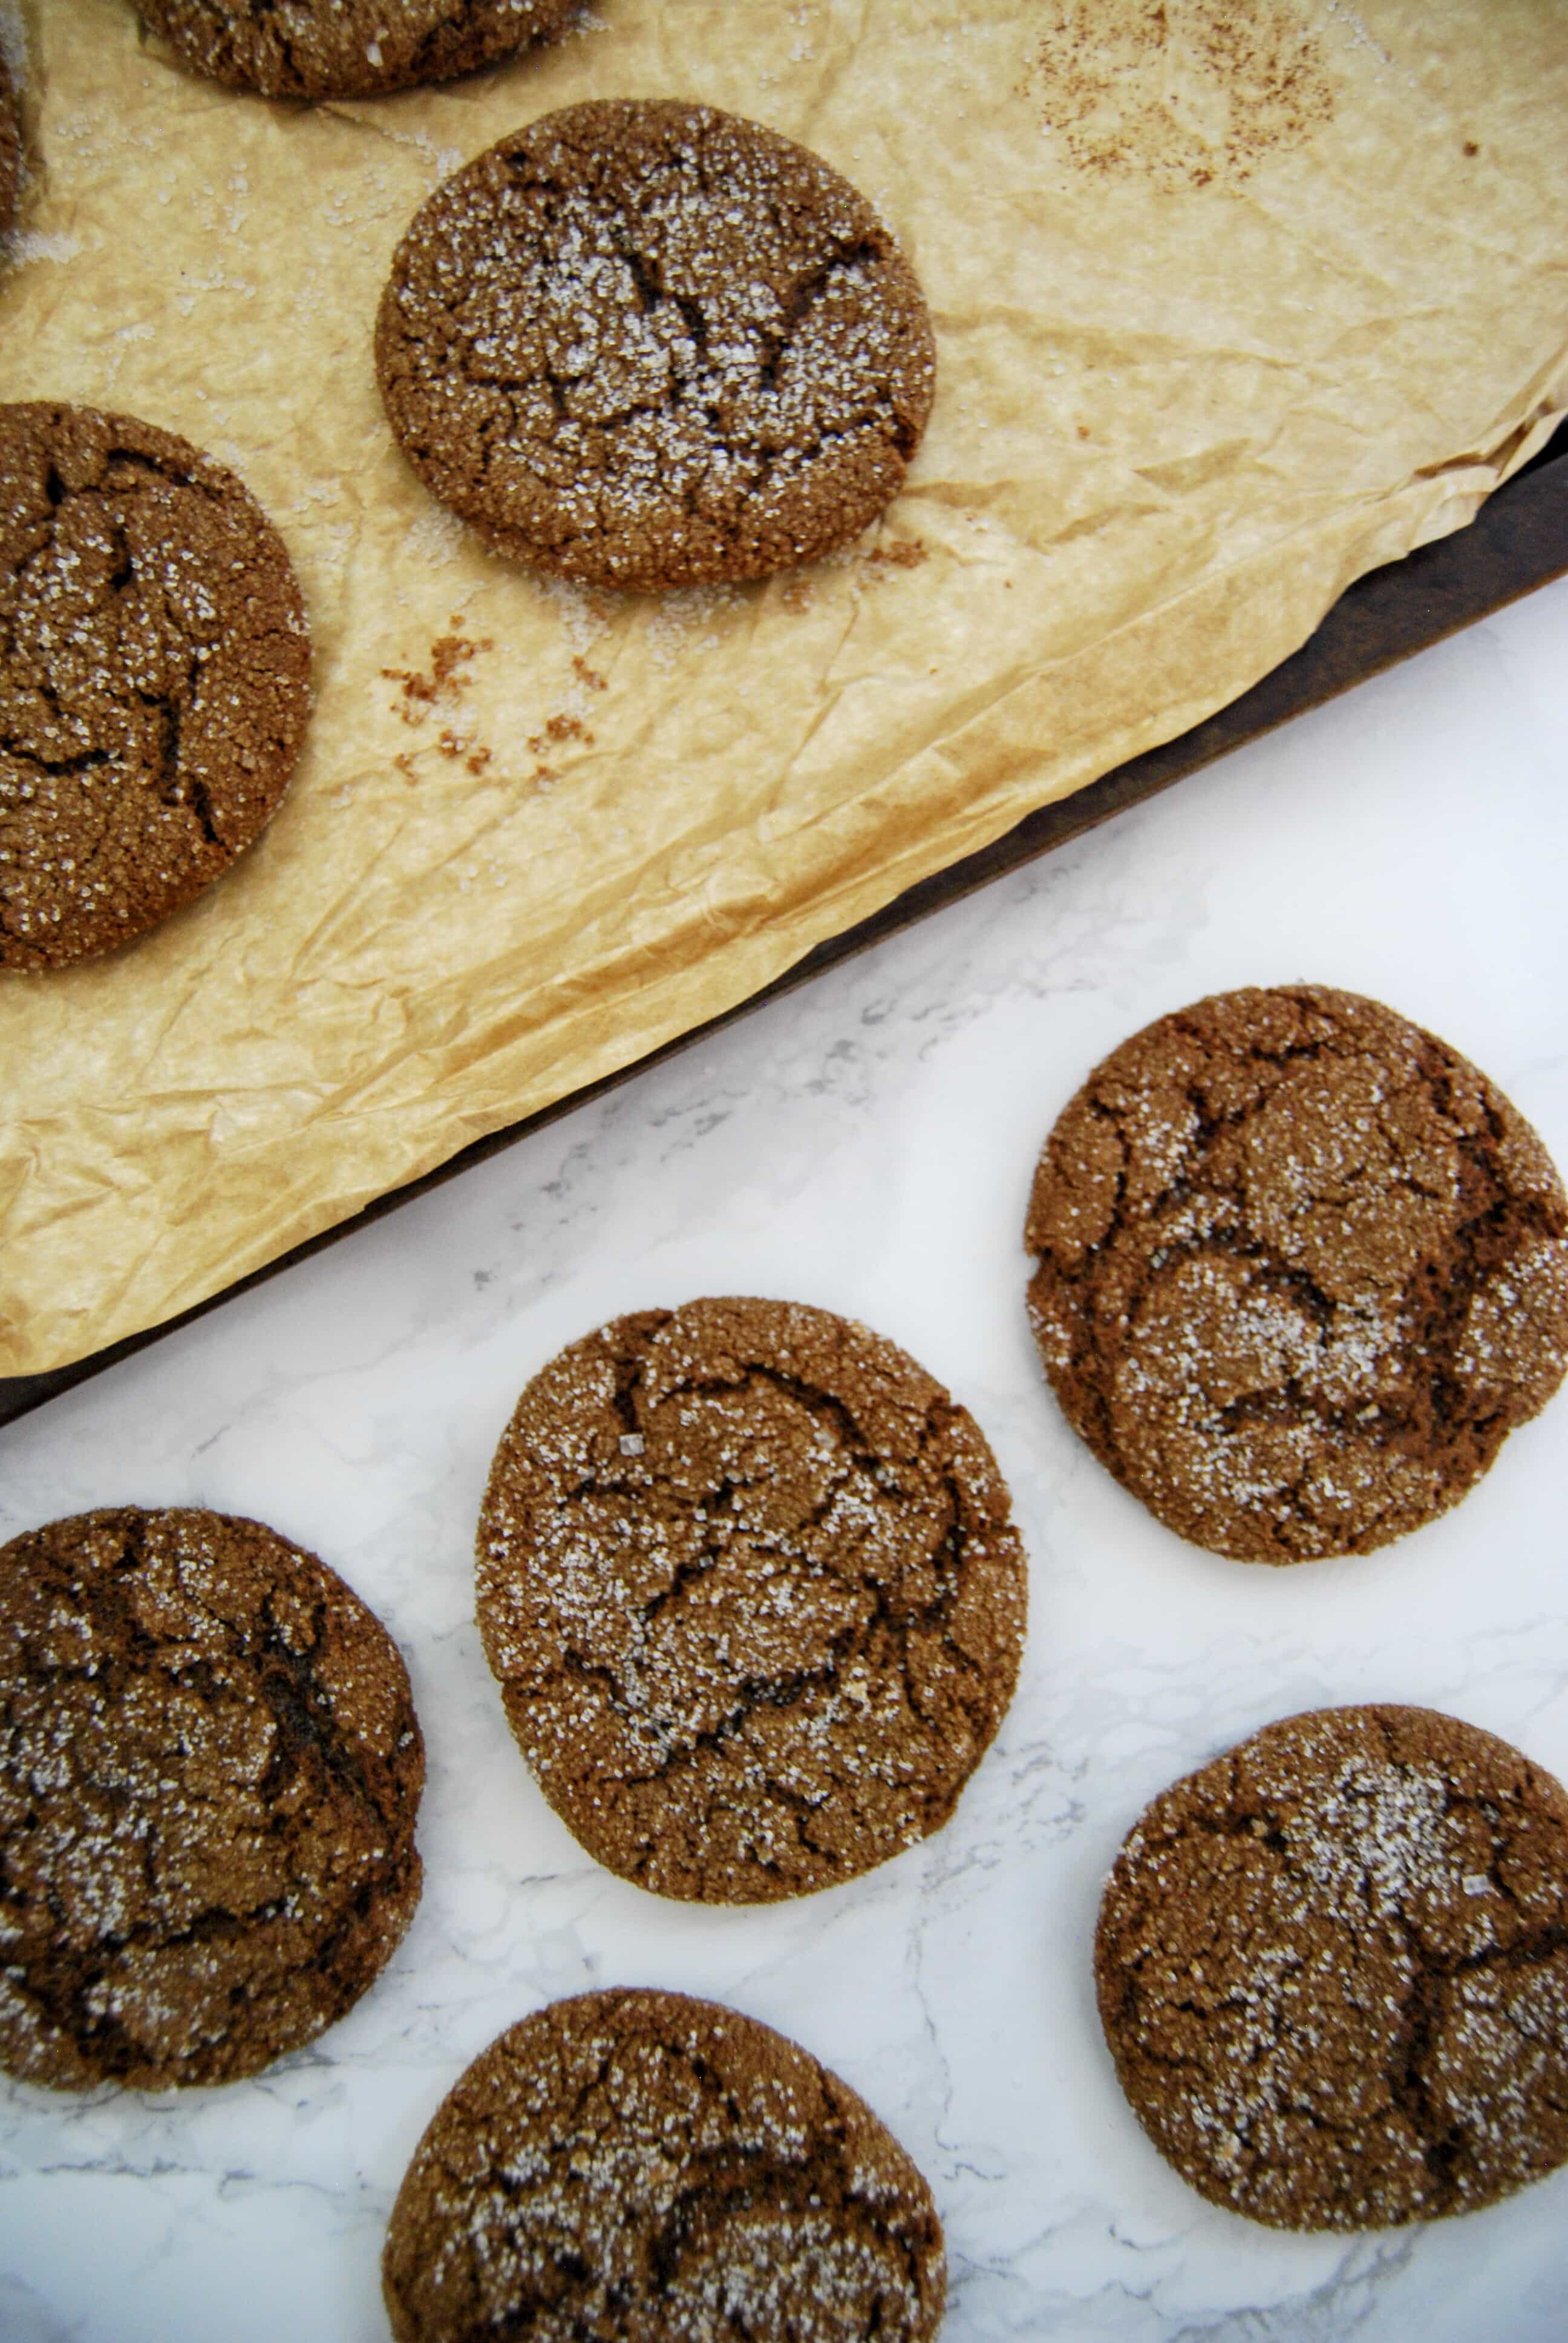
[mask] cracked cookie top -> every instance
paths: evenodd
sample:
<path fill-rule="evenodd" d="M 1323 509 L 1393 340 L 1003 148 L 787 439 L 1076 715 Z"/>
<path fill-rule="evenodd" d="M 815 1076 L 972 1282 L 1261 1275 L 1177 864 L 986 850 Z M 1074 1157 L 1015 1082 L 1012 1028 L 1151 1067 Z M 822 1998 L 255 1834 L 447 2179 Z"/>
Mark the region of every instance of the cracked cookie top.
<path fill-rule="evenodd" d="M 108 2081 L 151 2090 L 236 2080 L 307 2042 L 349 2009 L 384 1967 L 417 1906 L 422 1875 L 413 1834 L 424 1775 L 423 1746 L 402 1658 L 377 1620 L 328 1568 L 261 1523 L 196 1510 L 123 1508 L 59 1520 L 0 1547 L 0 2067 L 31 2082 L 73 2090 Z"/>
<path fill-rule="evenodd" d="M 142 933 L 208 887 L 255 840 L 279 805 L 302 743 L 309 706 L 309 643 L 299 590 L 281 538 L 236 477 L 181 439 L 131 417 L 35 402 L 0 407 L 0 967 L 33 971 L 101 954 Z"/>
<path fill-rule="evenodd" d="M 526 1388 L 495 1458 L 477 1534 L 478 1622 L 513 1730 L 550 1803 L 589 1853 L 623 1877 L 667 1896 L 719 1903 L 769 1901 L 850 1879 L 941 1826 L 996 1730 L 1015 1684 L 1025 1624 L 1026 1570 L 1005 1487 L 973 1419 L 905 1353 L 860 1326 L 802 1305 L 727 1298 L 626 1316 L 564 1352 Z"/>
<path fill-rule="evenodd" d="M 1543 1408 L 1568 1369 L 1568 1198 L 1537 1137 L 1504 1098 L 1456 1051 L 1374 1001 L 1319 986 L 1224 993 L 1156 1021 L 1099 1066 L 1053 1129 L 1035 1175 L 1025 1242 L 1040 1260 L 1028 1301 L 1039 1350 L 1066 1416 L 1104 1464 L 1171 1530 L 1219 1554 L 1276 1564 L 1372 1550 L 1430 1520 L 1461 1497 L 1490 1465 L 1508 1432 Z"/>
<path fill-rule="evenodd" d="M 396 2343 L 464 2343 L 479 2335 L 526 2333 L 544 2343 L 925 2343 L 937 2333 L 946 2292 L 942 2232 L 925 2181 L 881 2123 L 846 2085 L 783 2036 L 722 2006 L 661 1991 L 604 1991 L 558 2002 L 508 2030 L 464 2072 L 424 2134 L 395 2203 L 383 2258 L 384 2288 Z"/>
<path fill-rule="evenodd" d="M 377 326 L 377 358 L 386 410 L 405 454 L 429 490 L 504 553 L 598 585 L 650 588 L 760 577 L 819 558 L 857 536 L 897 496 L 931 407 L 936 363 L 929 320 L 916 279 L 867 201 L 820 158 L 765 128 L 700 106 L 626 100 L 576 105 L 515 133 L 449 179 L 421 208 L 397 254 Z"/>
<path fill-rule="evenodd" d="M 1271 1725 L 1156 1798 L 1122 1846 L 1103 1896 L 1094 1955 L 1100 2012 L 1122 2087 L 1153 2144 L 1205 2197 L 1262 2223 L 1294 2229 L 1368 2229 L 1427 2219 L 1483 2207 L 1568 2161 L 1568 1797 L 1554 1779 L 1493 1735 L 1425 1708 L 1372 1705 L 1314 1712 Z"/>
<path fill-rule="evenodd" d="M 0 234 L 6 232 L 15 219 L 22 174 L 22 144 L 15 96 L 4 53 L 0 50 Z"/>
<path fill-rule="evenodd" d="M 136 0 L 139 15 L 168 41 L 184 65 L 212 79 L 273 97 L 341 98 L 362 96 L 451 78 L 483 67 L 560 32 L 577 11 L 579 0 Z"/>

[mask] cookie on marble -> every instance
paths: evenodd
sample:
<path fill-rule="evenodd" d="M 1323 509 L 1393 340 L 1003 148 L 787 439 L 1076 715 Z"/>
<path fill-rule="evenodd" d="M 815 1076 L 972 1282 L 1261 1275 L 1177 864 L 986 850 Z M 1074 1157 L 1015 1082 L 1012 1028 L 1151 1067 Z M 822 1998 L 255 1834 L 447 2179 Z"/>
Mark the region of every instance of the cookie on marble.
<path fill-rule="evenodd" d="M 1536 1135 L 1491 1083 L 1447 1045 L 1373 1001 L 1305 984 L 1222 994 L 1157 1021 L 1099 1066 L 1053 1129 L 1035 1175 L 1025 1242 L 1039 1260 L 1028 1302 L 1040 1353 L 1068 1421 L 1116 1477 L 1177 1534 L 1225 1556 L 1279 1564 L 1372 1550 L 1432 1520 L 1473 1486 L 1510 1432 L 1545 1405 L 1568 1368 L 1568 1199 Z"/>
<path fill-rule="evenodd" d="M 575 13 L 578 0 L 269 0 L 265 8 L 243 0 L 136 0 L 139 15 L 166 39 L 184 65 L 219 83 L 273 97 L 314 99 L 361 97 L 452 78 L 490 65 L 560 34 Z"/>
<path fill-rule="evenodd" d="M 430 491 L 501 551 L 537 567 L 600 586 L 652 588 L 759 578 L 819 558 L 858 536 L 900 492 L 931 406 L 936 366 L 930 322 L 915 277 L 868 202 L 822 159 L 766 128 L 701 106 L 618 99 L 575 105 L 517 131 L 449 179 L 421 208 L 397 251 L 379 313 L 375 350 L 385 407 L 404 454 Z"/>
<path fill-rule="evenodd" d="M 180 438 L 131 417 L 49 403 L 0 406 L 0 968 L 36 971 L 102 954 L 141 934 L 212 885 L 259 835 L 279 805 L 302 745 L 309 705 L 310 647 L 300 593 L 281 538 L 236 476 Z"/>
<path fill-rule="evenodd" d="M 946 2289 L 941 2228 L 924 2179 L 880 2122 L 848 2087 L 786 2037 L 725 2007 L 662 1991 L 605 1991 L 558 2002 L 505 2032 L 459 2078 L 422 2137 L 394 2206 L 383 2258 L 383 2285 L 396 2343 L 468 2343 L 478 2336 L 527 2335 L 554 2343 L 924 2343 L 938 2331 Z"/>
<path fill-rule="evenodd" d="M 1155 2147 L 1203 2197 L 1259 2222 L 1282 2228 L 1361 2230 L 1428 2220 L 1487 2206 L 1568 2161 L 1568 1798 L 1560 1784 L 1494 1735 L 1422 1707 L 1372 1705 L 1318 1711 L 1271 1725 L 1157 1797 L 1124 1844 L 1103 1895 L 1094 1952 L 1099 2009 L 1123 2091 Z"/>
<path fill-rule="evenodd" d="M 512 1728 L 549 1802 L 590 1855 L 624 1877 L 668 1897 L 719 1903 L 769 1902 L 850 1879 L 941 1827 L 997 1728 L 1015 1684 L 1025 1622 L 1026 1568 L 1003 1480 L 972 1417 L 890 1342 L 819 1309 L 760 1300 L 714 1299 L 623 1317 L 559 1354 L 525 1390 L 494 1460 L 477 1533 L 478 1623 Z"/>
<path fill-rule="evenodd" d="M 0 48 L 0 236 L 12 226 L 15 217 L 22 177 L 23 152 L 18 108 L 4 51 Z"/>
<path fill-rule="evenodd" d="M 414 1826 L 425 1773 L 422 1741 L 401 1656 L 377 1619 L 327 1566 L 262 1523 L 199 1510 L 122 1508 L 65 1518 L 11 1540 L 0 1559 L 0 2067 L 32 2083 L 78 2090 L 106 2081 L 147 2089 L 234 2081 L 311 2040 L 352 2006 L 380 1972 L 405 1931 L 421 1889 Z"/>

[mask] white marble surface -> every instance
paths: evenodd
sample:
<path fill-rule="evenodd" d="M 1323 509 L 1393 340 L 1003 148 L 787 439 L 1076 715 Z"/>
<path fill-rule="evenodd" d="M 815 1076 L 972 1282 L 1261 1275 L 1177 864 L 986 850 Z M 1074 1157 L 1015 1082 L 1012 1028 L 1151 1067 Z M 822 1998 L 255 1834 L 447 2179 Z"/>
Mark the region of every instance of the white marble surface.
<path fill-rule="evenodd" d="M 1568 659 L 1565 581 L 896 940 L 0 1434 L 0 1534 L 97 1503 L 194 1503 L 260 1515 L 323 1554 L 381 1612 L 407 1653 L 429 1749 L 423 1906 L 394 1965 L 357 2011 L 310 2051 L 226 2091 L 69 2099 L 0 2085 L 0 2338 L 39 2343 L 382 2343 L 377 2262 L 386 2212 L 417 2135 L 463 2063 L 505 2024 L 552 1996 L 604 1982 L 654 1982 L 719 1997 L 787 2031 L 839 2069 L 890 2122 L 930 2177 L 949 2231 L 953 2293 L 943 2343 L 1045 2336 L 1106 2343 L 1543 2343 L 1568 2333 L 1568 2173 L 1469 2221 L 1353 2241 L 1271 2235 L 1206 2207 L 1161 2165 L 1121 2102 L 1094 2019 L 1087 1955 L 1101 1876 L 1144 1799 L 1267 1718 L 1320 1703 L 1377 1696 L 1432 1703 L 1500 1732 L 1568 1775 L 1568 1544 L 1562 1494 L 1568 1396 L 1516 1437 L 1459 1512 L 1376 1558 L 1271 1574 L 1203 1556 L 1161 1531 L 1076 1446 L 1044 1389 L 1025 1329 L 1020 1225 L 1034 1152 L 1091 1062 L 1151 1016 L 1231 983 L 1311 977 L 1375 993 L 1443 1034 L 1491 1072 L 1568 1163 Z M 1030 1641 L 1017 1704 L 946 1832 L 866 1880 L 794 1906 L 746 1913 L 665 1906 L 596 1869 L 544 1806 L 511 1743 L 471 1624 L 471 1532 L 489 1454 L 520 1384 L 561 1344 L 623 1309 L 729 1290 L 802 1298 L 860 1317 L 905 1343 L 975 1409 L 1010 1475 L 1032 1561 Z"/>

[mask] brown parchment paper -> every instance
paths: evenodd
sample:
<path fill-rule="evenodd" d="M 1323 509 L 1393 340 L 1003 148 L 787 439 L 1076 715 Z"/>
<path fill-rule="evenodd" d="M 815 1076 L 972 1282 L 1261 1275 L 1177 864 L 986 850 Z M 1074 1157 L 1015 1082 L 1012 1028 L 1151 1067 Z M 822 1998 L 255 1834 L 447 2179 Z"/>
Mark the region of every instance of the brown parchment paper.
<path fill-rule="evenodd" d="M 119 0 L 42 0 L 25 19 L 32 186 L 0 280 L 0 397 L 61 397 L 130 411 L 182 433 L 237 468 L 282 529 L 302 579 L 317 643 L 317 713 L 290 799 L 260 845 L 197 906 L 106 961 L 0 986 L 0 1373 L 45 1369 L 174 1314 L 491 1130 L 611 1071 L 753 991 L 810 947 L 1054 798 L 1203 718 L 1291 651 L 1353 577 L 1462 523 L 1568 407 L 1568 13 L 1557 0 L 605 0 L 557 50 L 456 85 L 314 110 L 229 94 L 177 71 Z M 373 381 L 370 328 L 393 246 L 431 186 L 507 129 L 563 102 L 611 94 L 691 96 L 764 120 L 820 150 L 879 204 L 922 276 L 939 333 L 938 402 L 907 493 L 872 537 L 839 562 L 762 587 L 615 601 L 548 585 L 494 557 L 430 503 L 392 447 Z"/>

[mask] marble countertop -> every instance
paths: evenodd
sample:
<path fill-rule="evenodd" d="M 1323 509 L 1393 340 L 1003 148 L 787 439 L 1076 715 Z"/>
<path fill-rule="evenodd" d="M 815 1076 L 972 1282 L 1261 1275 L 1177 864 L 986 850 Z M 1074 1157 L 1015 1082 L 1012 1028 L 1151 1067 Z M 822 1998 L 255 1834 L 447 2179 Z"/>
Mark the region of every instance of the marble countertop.
<path fill-rule="evenodd" d="M 1568 1592 L 1562 1483 L 1568 1395 L 1511 1440 L 1490 1476 L 1454 1513 L 1374 1558 L 1271 1573 L 1207 1557 L 1161 1530 L 1074 1442 L 1045 1389 L 1024 1322 L 1020 1222 L 1035 1152 L 1091 1063 L 1152 1016 L 1228 985 L 1311 978 L 1372 993 L 1439 1032 L 1487 1070 L 1568 1164 L 1568 664 L 1565 580 L 820 980 L 0 1433 L 0 1535 L 96 1503 L 196 1503 L 263 1517 L 336 1566 L 385 1618 L 407 1655 L 428 1745 L 424 1902 L 390 1969 L 321 2042 L 249 2083 L 164 2098 L 106 2092 L 78 2100 L 0 2085 L 0 2338 L 35 2343 L 385 2343 L 377 2266 L 389 2202 L 418 2133 L 461 2066 L 505 2025 L 551 1997 L 605 1983 L 653 1983 L 715 1996 L 783 2029 L 840 2072 L 893 2127 L 930 2178 L 948 2230 L 952 2298 L 943 2343 L 1061 2336 L 1075 2343 L 1548 2343 L 1568 2318 L 1568 2170 L 1481 2216 L 1359 2239 L 1274 2235 L 1206 2206 L 1163 2166 L 1122 2104 L 1097 2029 L 1088 1955 L 1100 1883 L 1123 1833 L 1154 1791 L 1268 1719 L 1310 1705 L 1373 1697 L 1429 1703 L 1493 1729 L 1568 1776 Z M 597 1869 L 545 1806 L 512 1743 L 472 1624 L 472 1531 L 489 1455 L 520 1385 L 563 1343 L 625 1310 L 729 1291 L 803 1299 L 861 1318 L 910 1349 L 979 1415 L 1010 1481 L 1031 1560 L 1030 1637 L 1018 1699 L 951 1823 L 931 1842 L 839 1891 L 753 1912 L 667 1906 Z"/>

